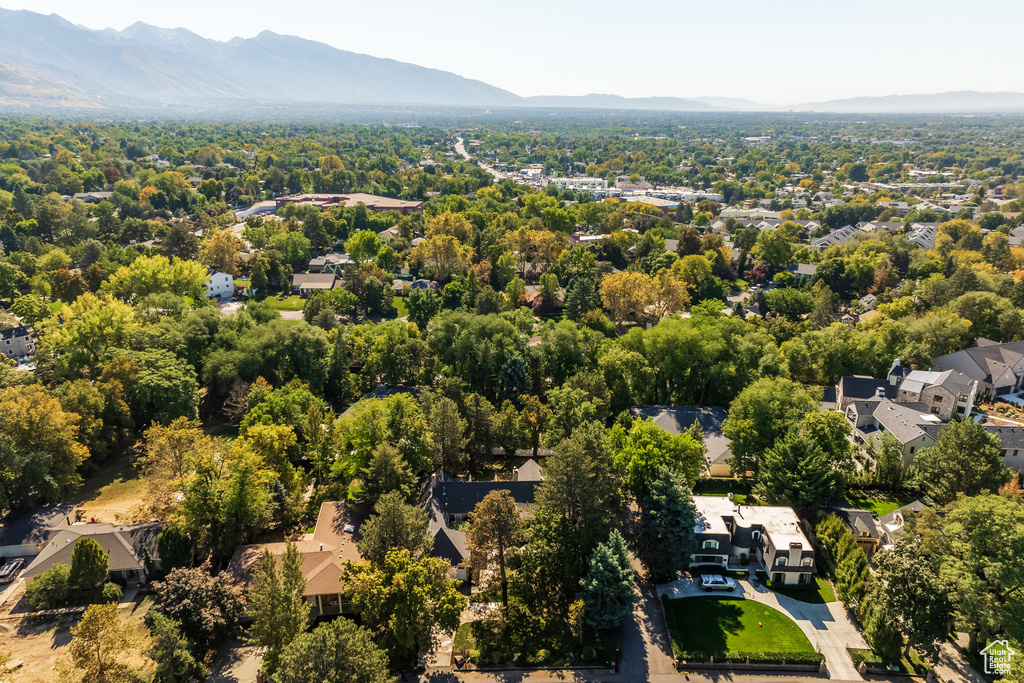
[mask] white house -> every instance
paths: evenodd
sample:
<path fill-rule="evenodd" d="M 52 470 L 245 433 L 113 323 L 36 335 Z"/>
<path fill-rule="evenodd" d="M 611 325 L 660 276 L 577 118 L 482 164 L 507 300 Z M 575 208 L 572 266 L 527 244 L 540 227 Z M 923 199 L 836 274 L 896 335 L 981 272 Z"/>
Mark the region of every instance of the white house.
<path fill-rule="evenodd" d="M 208 268 L 207 273 L 208 277 L 203 294 L 205 297 L 212 298 L 230 299 L 233 294 L 234 290 L 234 280 L 231 274 L 218 271 L 212 268 Z"/>

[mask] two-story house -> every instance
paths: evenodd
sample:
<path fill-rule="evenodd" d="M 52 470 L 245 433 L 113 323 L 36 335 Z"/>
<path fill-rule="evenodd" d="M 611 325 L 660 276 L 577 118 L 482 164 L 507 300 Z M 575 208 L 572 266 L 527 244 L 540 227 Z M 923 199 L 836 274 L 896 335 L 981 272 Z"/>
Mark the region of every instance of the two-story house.
<path fill-rule="evenodd" d="M 35 345 L 28 327 L 21 325 L 14 327 L 0 330 L 0 351 L 9 358 L 19 359 L 35 354 Z"/>
<path fill-rule="evenodd" d="M 815 572 L 814 551 L 802 530 L 799 519 L 791 508 L 774 506 L 745 506 L 735 504 L 731 497 L 713 496 L 693 496 L 698 518 L 695 527 L 698 547 L 691 559 L 691 565 L 711 565 L 725 569 L 732 563 L 742 563 L 745 557 L 752 565 L 762 564 L 773 584 L 802 585 L 811 583 Z"/>
<path fill-rule="evenodd" d="M 233 276 L 229 273 L 222 272 L 208 266 L 207 271 L 207 282 L 206 280 L 203 296 L 209 298 L 229 299 L 233 296 L 234 290 L 234 283 Z"/>
<path fill-rule="evenodd" d="M 998 395 L 1011 393 L 1020 389 L 1024 380 L 1024 341 L 1000 343 L 984 338 L 979 338 L 971 348 L 935 358 L 933 362 L 933 369 L 941 371 L 948 370 L 955 370 L 978 382 L 978 391 Z"/>

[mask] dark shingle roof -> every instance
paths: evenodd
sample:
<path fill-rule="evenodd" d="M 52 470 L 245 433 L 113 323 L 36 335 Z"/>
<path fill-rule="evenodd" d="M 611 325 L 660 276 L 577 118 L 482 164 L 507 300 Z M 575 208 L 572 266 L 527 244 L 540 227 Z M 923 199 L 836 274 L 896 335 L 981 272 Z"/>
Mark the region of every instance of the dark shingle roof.
<path fill-rule="evenodd" d="M 6 340 L 13 339 L 17 337 L 27 337 L 31 335 L 27 327 L 23 325 L 0 330 L 0 340 Z"/>
<path fill-rule="evenodd" d="M 897 394 L 895 387 L 890 386 L 887 380 L 881 380 L 866 376 L 845 376 L 840 379 L 841 392 L 845 400 L 868 400 L 877 398 L 877 390 L 882 389 L 884 398 L 895 399 Z"/>
<path fill-rule="evenodd" d="M 43 543 L 50 537 L 53 532 L 52 528 L 62 523 L 73 510 L 74 505 L 63 505 L 41 508 L 23 514 L 0 527 L 0 546 L 28 545 Z"/>

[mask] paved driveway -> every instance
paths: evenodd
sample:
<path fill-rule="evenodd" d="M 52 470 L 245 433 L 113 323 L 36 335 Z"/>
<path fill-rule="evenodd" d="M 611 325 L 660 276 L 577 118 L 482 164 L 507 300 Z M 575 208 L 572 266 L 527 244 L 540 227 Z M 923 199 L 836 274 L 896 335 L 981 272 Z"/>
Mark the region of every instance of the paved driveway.
<path fill-rule="evenodd" d="M 724 593 L 724 597 L 753 600 L 779 610 L 791 617 L 806 635 L 814 647 L 825 656 L 830 678 L 853 681 L 862 680 L 845 648 L 866 648 L 867 644 L 849 617 L 841 602 L 822 604 L 810 604 L 776 593 L 759 584 L 753 586 L 748 580 L 736 580 L 743 592 Z M 657 587 L 658 594 L 674 598 L 691 597 L 708 594 L 699 590 L 692 579 L 682 579 Z"/>

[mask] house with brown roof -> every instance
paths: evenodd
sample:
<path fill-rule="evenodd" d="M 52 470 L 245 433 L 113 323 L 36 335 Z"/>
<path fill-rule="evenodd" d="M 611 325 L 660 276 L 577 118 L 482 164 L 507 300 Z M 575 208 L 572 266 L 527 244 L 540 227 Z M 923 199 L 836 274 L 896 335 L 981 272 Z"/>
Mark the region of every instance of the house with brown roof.
<path fill-rule="evenodd" d="M 314 619 L 323 616 L 353 613 L 353 609 L 349 601 L 341 592 L 341 579 L 347 562 L 357 562 L 362 559 L 356 546 L 356 531 L 351 514 L 344 502 L 325 502 L 321 505 L 314 532 L 295 544 L 302 558 L 302 572 L 306 580 L 304 596 L 311 607 L 310 618 Z M 237 548 L 226 569 L 247 591 L 252 588 L 254 568 L 265 552 L 269 553 L 279 565 L 287 548 L 287 542 L 244 545 Z"/>

